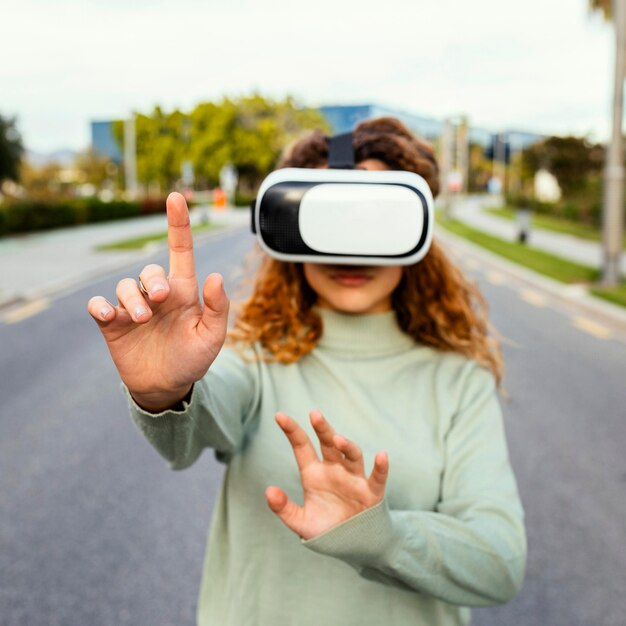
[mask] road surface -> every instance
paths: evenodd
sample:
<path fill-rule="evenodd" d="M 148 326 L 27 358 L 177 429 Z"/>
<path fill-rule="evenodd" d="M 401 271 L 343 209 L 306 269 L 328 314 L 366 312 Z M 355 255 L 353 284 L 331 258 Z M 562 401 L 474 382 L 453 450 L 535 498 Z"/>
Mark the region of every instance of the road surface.
<path fill-rule="evenodd" d="M 222 470 L 208 450 L 191 469 L 172 473 L 132 425 L 105 345 L 84 307 L 90 295 L 101 294 L 113 299 L 115 283 L 123 276 L 137 276 L 140 265 L 55 300 L 43 302 L 0 323 L 0 625 L 5 626 L 193 626 L 207 529 Z M 623 626 L 626 583 L 626 385 L 626 341 L 622 330 L 601 324 L 581 312 L 552 302 L 549 296 L 518 283 L 491 264 L 464 254 L 458 260 L 481 283 L 490 304 L 493 321 L 504 337 L 508 369 L 506 386 L 511 398 L 503 402 L 511 455 L 526 509 L 530 550 L 525 589 L 507 606 L 474 611 L 474 626 Z M 250 234 L 235 231 L 197 246 L 198 275 L 220 270 L 228 279 L 251 245 Z M 165 253 L 158 253 L 155 262 L 165 263 Z"/>

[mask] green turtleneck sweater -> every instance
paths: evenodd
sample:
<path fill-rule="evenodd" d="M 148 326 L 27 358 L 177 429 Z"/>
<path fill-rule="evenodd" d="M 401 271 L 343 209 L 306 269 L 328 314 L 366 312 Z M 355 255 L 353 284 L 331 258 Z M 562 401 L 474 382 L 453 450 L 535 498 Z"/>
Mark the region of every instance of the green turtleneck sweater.
<path fill-rule="evenodd" d="M 398 328 L 394 312 L 356 316 L 321 310 L 324 332 L 315 350 L 292 365 L 243 360 L 234 350 L 223 349 L 205 377 L 195 385 L 186 410 L 149 414 L 130 400 L 132 417 L 148 439 L 176 470 L 191 465 L 205 447 L 211 447 L 228 466 L 210 530 L 198 610 L 200 626 L 312 626 L 357 625 L 430 626 L 468 624 L 469 607 L 506 602 L 515 594 L 522 582 L 526 550 L 522 508 L 509 462 L 501 414 L 491 374 L 458 354 L 444 353 L 417 344 Z M 388 452 L 390 469 L 385 501 L 307 542 L 286 528 L 267 506 L 263 490 L 270 485 L 281 486 L 294 501 L 302 502 L 302 489 L 291 447 L 273 419 L 278 410 L 297 419 L 317 446 L 307 413 L 318 407 L 337 431 L 361 445 L 369 473 L 376 451 Z"/>

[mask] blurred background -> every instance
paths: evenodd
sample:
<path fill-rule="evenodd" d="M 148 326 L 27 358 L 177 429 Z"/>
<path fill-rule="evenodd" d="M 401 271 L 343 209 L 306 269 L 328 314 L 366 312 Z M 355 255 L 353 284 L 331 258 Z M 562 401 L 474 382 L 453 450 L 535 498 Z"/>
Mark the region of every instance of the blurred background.
<path fill-rule="evenodd" d="M 255 241 L 248 231 L 250 200 L 286 145 L 313 127 L 340 134 L 364 119 L 392 114 L 434 145 L 442 171 L 436 233 L 454 260 L 481 285 L 505 350 L 507 395 L 502 400 L 512 460 L 526 509 L 530 548 L 526 584 L 509 605 L 474 611 L 473 625 L 623 626 L 626 579 L 626 313 L 622 117 L 626 43 L 626 0 L 528 0 L 524 3 L 396 0 L 372 7 L 359 2 L 201 1 L 1 0 L 0 71 L 0 625 L 193 625 L 205 539 L 223 468 L 207 453 L 185 473 L 172 473 L 132 426 L 106 346 L 86 312 L 86 300 L 98 293 L 114 301 L 115 284 L 124 276 L 136 276 L 147 262 L 167 263 L 165 197 L 172 190 L 182 191 L 190 203 L 199 275 L 222 272 L 232 293 L 243 275 L 242 262 Z"/>

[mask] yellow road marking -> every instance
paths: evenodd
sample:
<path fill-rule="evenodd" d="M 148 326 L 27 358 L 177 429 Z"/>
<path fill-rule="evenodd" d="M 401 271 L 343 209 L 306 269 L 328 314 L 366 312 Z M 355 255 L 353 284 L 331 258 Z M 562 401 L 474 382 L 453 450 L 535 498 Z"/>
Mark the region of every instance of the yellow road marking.
<path fill-rule="evenodd" d="M 472 258 L 467 257 L 463 259 L 463 263 L 467 268 L 471 270 L 475 270 L 479 268 L 480 267 L 480 263 L 479 262 Z"/>
<path fill-rule="evenodd" d="M 501 343 L 508 346 L 516 349 L 520 349 L 523 347 L 521 344 L 510 338 L 505 336 L 502 336 L 498 339 L 500 339 Z"/>
<path fill-rule="evenodd" d="M 605 339 L 611 336 L 611 331 L 607 328 L 593 321 L 583 317 L 577 317 L 572 320 L 573 326 L 597 338 Z"/>
<path fill-rule="evenodd" d="M 38 314 L 47 309 L 50 305 L 50 300 L 46 298 L 41 298 L 39 299 L 30 301 L 25 304 L 11 310 L 2 317 L 2 321 L 8 324 L 16 323 Z"/>
<path fill-rule="evenodd" d="M 547 298 L 540 293 L 531 289 L 525 288 L 520 291 L 520 296 L 523 300 L 532 305 L 538 307 L 545 307 L 547 303 Z"/>
<path fill-rule="evenodd" d="M 498 285 L 504 284 L 506 281 L 506 277 L 501 273 L 493 270 L 489 270 L 486 274 L 487 279 L 491 284 Z"/>

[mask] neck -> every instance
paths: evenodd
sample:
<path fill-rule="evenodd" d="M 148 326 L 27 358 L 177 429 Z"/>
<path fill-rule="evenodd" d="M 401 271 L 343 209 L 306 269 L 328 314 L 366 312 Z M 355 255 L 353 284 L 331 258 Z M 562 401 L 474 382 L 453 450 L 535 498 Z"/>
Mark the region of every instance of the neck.
<path fill-rule="evenodd" d="M 352 355 L 375 356 L 389 354 L 415 348 L 415 342 L 412 337 L 404 333 L 397 323 L 395 311 L 389 310 L 378 313 L 371 313 L 361 314 L 341 312 L 334 310 L 315 307 L 321 318 L 323 326 L 323 331 L 318 344 L 318 348 Z"/>

